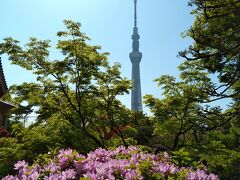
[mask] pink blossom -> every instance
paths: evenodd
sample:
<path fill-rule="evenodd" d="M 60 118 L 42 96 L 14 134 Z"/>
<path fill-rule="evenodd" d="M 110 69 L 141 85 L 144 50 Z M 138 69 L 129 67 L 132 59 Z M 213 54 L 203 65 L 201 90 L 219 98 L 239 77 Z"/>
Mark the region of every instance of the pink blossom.
<path fill-rule="evenodd" d="M 187 171 L 186 180 L 219 180 L 217 175 L 211 174 L 208 175 L 206 171 L 199 169 L 195 171 L 190 168 L 178 167 L 171 162 L 171 157 L 165 152 L 163 156 L 159 154 L 156 155 L 147 153 L 141 152 L 135 147 L 131 145 L 128 149 L 122 146 L 112 150 L 108 150 L 100 148 L 91 152 L 86 156 L 79 154 L 74 150 L 69 149 L 65 150 L 60 150 L 58 155 L 54 158 L 49 160 L 47 164 L 41 165 L 36 163 L 30 166 L 24 161 L 20 161 L 15 164 L 14 169 L 18 170 L 18 174 L 15 176 L 10 176 L 3 177 L 3 180 L 36 180 L 40 177 L 44 177 L 44 180 L 64 180 L 79 179 L 83 177 L 93 180 L 112 180 L 116 179 L 135 180 L 139 180 L 144 179 L 141 167 L 147 166 L 150 169 L 145 169 L 150 176 L 156 173 L 163 176 L 171 178 L 173 177 L 177 177 L 180 171 Z"/>
<path fill-rule="evenodd" d="M 19 161 L 14 165 L 15 169 L 14 167 L 15 170 L 20 170 L 27 167 L 28 165 L 29 164 L 25 162 L 25 160 L 21 161 Z"/>

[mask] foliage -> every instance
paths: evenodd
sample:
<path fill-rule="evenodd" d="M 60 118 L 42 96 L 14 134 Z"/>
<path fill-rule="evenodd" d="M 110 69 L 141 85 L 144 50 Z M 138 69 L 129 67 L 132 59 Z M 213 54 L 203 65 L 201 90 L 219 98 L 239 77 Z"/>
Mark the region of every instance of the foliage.
<path fill-rule="evenodd" d="M 54 149 L 65 148 L 69 147 L 74 148 L 78 148 L 82 152 L 87 152 L 92 148 L 90 143 L 88 149 L 84 149 L 81 143 L 88 143 L 86 142 L 76 141 L 81 137 L 77 137 L 77 132 L 75 132 L 70 128 L 72 128 L 67 121 L 56 122 L 56 121 L 49 120 L 46 124 L 27 128 L 24 128 L 21 123 L 14 123 L 11 127 L 12 137 L 6 138 L 0 138 L 0 152 L 1 158 L 0 164 L 1 168 L 0 173 L 0 177 L 9 173 L 12 172 L 11 168 L 18 160 L 23 159 L 27 160 L 31 162 L 40 154 L 47 153 L 51 148 Z"/>
<path fill-rule="evenodd" d="M 240 175 L 239 173 L 240 167 L 239 138 L 239 123 L 237 119 L 236 119 L 234 120 L 233 120 L 222 128 L 222 130 L 214 131 L 209 134 L 207 141 L 205 145 L 199 148 L 199 155 L 202 161 L 206 161 L 209 168 L 209 169 L 219 174 L 221 174 L 221 178 L 224 179 L 234 179 L 232 180 L 238 179 Z M 228 129 L 226 126 L 229 126 Z"/>
<path fill-rule="evenodd" d="M 188 71 L 183 71 L 181 75 L 182 81 L 177 82 L 173 77 L 164 75 L 157 80 L 163 88 L 163 99 L 156 98 L 151 95 L 145 96 L 145 101 L 153 113 L 152 118 L 155 137 L 151 139 L 150 146 L 156 145 L 158 143 L 160 147 L 166 147 L 169 149 L 174 150 L 172 153 L 174 163 L 181 165 L 193 165 L 200 168 L 203 164 L 207 165 L 208 169 L 220 175 L 221 178 L 230 179 L 237 179 L 239 170 L 239 121 L 239 117 L 235 112 L 236 108 L 229 108 L 223 112 L 219 107 L 204 106 L 198 101 L 196 97 L 207 100 L 208 96 L 203 95 L 200 97 L 202 85 L 208 83 L 209 78 L 203 76 L 207 75 L 200 72 L 190 74 L 191 66 L 188 66 Z M 186 66 L 189 63 L 185 63 L 179 68 Z"/>
<path fill-rule="evenodd" d="M 44 163 L 39 162 L 39 161 L 30 166 L 24 160 L 19 162 L 14 165 L 16 170 L 18 170 L 18 174 L 15 176 L 7 176 L 3 178 L 3 180 L 14 179 L 24 179 L 26 178 L 34 180 L 39 178 L 50 179 L 126 179 L 160 179 L 185 179 L 189 180 L 194 179 L 213 180 L 217 180 L 218 176 L 211 174 L 207 174 L 206 171 L 198 169 L 195 171 L 190 168 L 180 168 L 170 162 L 167 153 L 163 156 L 145 153 L 140 151 L 135 146 L 131 146 L 127 148 L 123 147 L 119 147 L 114 150 L 107 150 L 100 148 L 89 153 L 85 156 L 80 154 L 76 151 L 71 149 L 64 150 L 60 150 L 58 154 L 55 156 L 48 154 L 43 161 Z"/>
<path fill-rule="evenodd" d="M 237 0 L 219 0 L 215 1 L 209 0 L 190 0 L 189 5 L 195 9 L 191 13 L 196 17 L 193 26 L 184 35 L 193 39 L 193 44 L 187 49 L 181 52 L 180 51 L 180 56 L 186 59 L 185 66 L 181 69 L 184 73 L 189 71 L 189 67 L 193 66 L 196 72 L 208 72 L 218 79 L 198 86 L 199 91 L 207 97 L 205 100 L 198 97 L 193 98 L 202 104 L 229 98 L 232 102 L 226 110 L 222 113 L 210 110 L 210 108 L 202 108 L 198 115 L 213 122 L 219 122 L 213 126 L 205 128 L 206 131 L 204 140 L 196 147 L 198 150 L 200 159 L 204 161 L 208 164 L 209 168 L 220 174 L 221 178 L 226 179 L 238 179 L 239 175 L 239 132 L 239 98 L 240 90 L 239 86 L 240 74 L 239 43 L 240 31 L 240 2 Z"/>
<path fill-rule="evenodd" d="M 10 91 L 13 103 L 19 105 L 13 113 L 16 115 L 12 118 L 16 120 L 26 118 L 30 115 L 36 115 L 37 124 L 43 124 L 50 119 L 62 119 L 66 120 L 80 133 L 83 138 L 91 144 L 95 144 L 95 147 L 105 147 L 109 137 L 104 136 L 112 131 L 121 139 L 122 143 L 126 146 L 125 138 L 120 128 L 126 126 L 126 116 L 129 116 L 128 110 L 115 98 L 128 92 L 131 82 L 120 75 L 120 65 L 116 63 L 111 67 L 107 60 L 108 53 L 100 53 L 100 47 L 87 44 L 89 39 L 85 34 L 80 31 L 80 24 L 65 19 L 64 24 L 68 30 L 58 32 L 57 35 L 60 39 L 57 44 L 57 49 L 61 51 L 62 56 L 61 60 L 51 58 L 49 50 L 50 46 L 50 41 L 46 40 L 39 40 L 35 38 L 30 38 L 30 42 L 26 44 L 25 49 L 20 46 L 18 41 L 11 38 L 5 38 L 3 43 L 0 43 L 0 54 L 7 54 L 11 62 L 33 72 L 37 78 L 37 82 L 27 83 L 10 87 Z"/>
<path fill-rule="evenodd" d="M 28 151 L 23 149 L 23 144 L 19 144 L 17 139 L 11 137 L 5 138 L 7 137 L 4 137 L 0 138 L 0 177 L 9 173 L 13 173 L 12 166 L 18 161 L 22 159 L 24 159 L 29 160 Z"/>
<path fill-rule="evenodd" d="M 210 121 L 210 120 L 199 115 L 202 108 L 199 102 L 194 99 L 197 98 L 205 99 L 209 98 L 205 96 L 200 92 L 199 88 L 202 84 L 206 84 L 210 81 L 206 73 L 197 72 L 193 72 L 194 70 L 189 67 L 189 71 L 181 74 L 182 81 L 177 82 L 173 76 L 164 75 L 157 79 L 158 85 L 162 87 L 163 91 L 162 96 L 163 94 L 163 99 L 156 98 L 151 95 L 144 96 L 146 105 L 149 107 L 154 116 L 152 118 L 154 125 L 154 135 L 160 136 L 161 144 L 169 149 L 175 150 L 181 146 L 185 146 L 189 142 L 199 144 L 204 135 L 204 131 L 210 128 L 217 126 L 220 122 L 215 117 L 221 115 L 221 110 L 216 108 L 215 108 L 210 111 L 215 111 L 215 116 L 211 117 L 216 121 Z M 181 69 L 185 64 L 179 67 Z"/>
<path fill-rule="evenodd" d="M 180 52 L 180 55 L 188 60 L 195 63 L 196 68 L 200 67 L 206 69 L 208 72 L 217 74 L 218 79 L 221 84 L 213 84 L 210 89 L 202 89 L 202 91 L 212 96 L 212 101 L 229 97 L 234 98 L 239 97 L 239 86 L 240 72 L 239 49 L 240 23 L 240 2 L 237 0 L 219 0 L 215 1 L 209 0 L 191 0 L 189 4 L 195 8 L 192 13 L 195 17 L 195 21 L 192 27 L 187 31 L 185 35 L 191 37 L 195 42 L 187 50 Z"/>
<path fill-rule="evenodd" d="M 173 156 L 172 157 L 172 161 L 176 164 L 180 166 L 187 166 L 191 164 L 192 160 L 190 156 L 189 152 L 188 152 L 183 148 L 179 149 L 178 151 L 174 151 L 172 152 Z"/>

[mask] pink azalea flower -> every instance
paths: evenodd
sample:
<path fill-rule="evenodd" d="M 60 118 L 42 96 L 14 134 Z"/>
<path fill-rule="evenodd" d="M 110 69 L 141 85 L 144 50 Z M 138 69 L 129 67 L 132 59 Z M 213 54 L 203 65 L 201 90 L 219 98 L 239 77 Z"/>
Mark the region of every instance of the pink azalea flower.
<path fill-rule="evenodd" d="M 15 170 L 20 170 L 27 167 L 28 165 L 29 164 L 25 162 L 25 160 L 21 161 L 19 161 L 14 165 L 15 169 L 14 167 Z"/>

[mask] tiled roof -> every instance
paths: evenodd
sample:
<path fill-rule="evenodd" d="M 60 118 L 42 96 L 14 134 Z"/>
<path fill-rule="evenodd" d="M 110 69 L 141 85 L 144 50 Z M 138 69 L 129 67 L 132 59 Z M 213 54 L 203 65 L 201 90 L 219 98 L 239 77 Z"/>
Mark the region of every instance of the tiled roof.
<path fill-rule="evenodd" d="M 0 59 L 0 97 L 1 97 L 6 93 L 8 88 L 7 89 L 7 84 L 5 78 L 2 65 L 1 58 Z"/>

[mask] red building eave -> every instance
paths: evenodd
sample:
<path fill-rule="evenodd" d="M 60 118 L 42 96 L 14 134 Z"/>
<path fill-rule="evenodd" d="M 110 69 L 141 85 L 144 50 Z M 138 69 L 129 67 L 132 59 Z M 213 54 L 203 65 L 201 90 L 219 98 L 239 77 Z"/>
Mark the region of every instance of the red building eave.
<path fill-rule="evenodd" d="M 14 105 L 8 102 L 5 102 L 0 100 L 0 112 L 6 113 L 11 109 L 15 107 Z"/>

